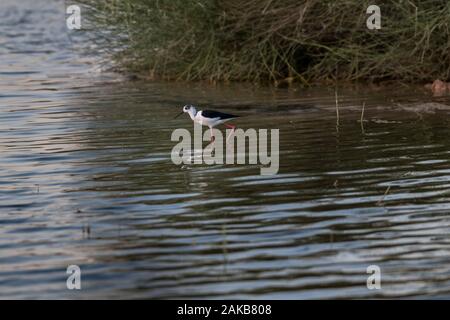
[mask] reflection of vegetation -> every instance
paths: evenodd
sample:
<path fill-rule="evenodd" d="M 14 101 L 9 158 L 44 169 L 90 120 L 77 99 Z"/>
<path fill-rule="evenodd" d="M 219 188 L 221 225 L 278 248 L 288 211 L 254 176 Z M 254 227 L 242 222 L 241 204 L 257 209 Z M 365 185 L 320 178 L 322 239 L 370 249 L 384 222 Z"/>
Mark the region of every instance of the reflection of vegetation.
<path fill-rule="evenodd" d="M 90 18 L 100 27 L 113 27 L 116 35 L 122 35 L 123 50 L 116 54 L 116 61 L 129 70 L 153 77 L 194 80 L 203 79 L 225 81 L 233 80 L 246 81 L 296 81 L 304 83 L 315 81 L 341 80 L 363 80 L 376 81 L 390 79 L 400 79 L 406 81 L 427 81 L 437 78 L 450 79 L 450 44 L 449 40 L 450 2 L 433 0 L 411 1 L 387 0 L 381 4 L 382 30 L 368 30 L 366 26 L 366 9 L 373 1 L 342 0 L 334 1 L 304 0 L 247 0 L 81 0 L 93 8 Z"/>

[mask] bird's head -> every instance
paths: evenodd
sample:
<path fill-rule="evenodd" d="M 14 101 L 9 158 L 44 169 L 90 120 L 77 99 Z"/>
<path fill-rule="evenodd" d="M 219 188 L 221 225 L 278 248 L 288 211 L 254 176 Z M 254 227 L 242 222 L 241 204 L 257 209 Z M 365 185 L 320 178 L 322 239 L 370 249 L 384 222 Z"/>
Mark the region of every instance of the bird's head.
<path fill-rule="evenodd" d="M 182 110 L 183 111 L 179 113 L 175 118 L 179 117 L 181 114 L 185 113 L 189 113 L 194 115 L 196 114 L 196 110 L 194 106 L 192 105 L 185 105 Z"/>
<path fill-rule="evenodd" d="M 184 113 L 191 112 L 195 113 L 196 111 L 195 107 L 192 105 L 186 105 L 183 107 L 183 111 Z"/>

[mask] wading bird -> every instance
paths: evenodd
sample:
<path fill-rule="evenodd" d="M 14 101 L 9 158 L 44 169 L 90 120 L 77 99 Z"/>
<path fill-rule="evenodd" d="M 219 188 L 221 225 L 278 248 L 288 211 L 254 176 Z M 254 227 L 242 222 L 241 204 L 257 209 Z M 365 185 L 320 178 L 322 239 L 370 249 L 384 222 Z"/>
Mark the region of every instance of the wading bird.
<path fill-rule="evenodd" d="M 235 125 L 227 124 L 224 122 L 240 117 L 236 115 L 228 114 L 210 110 L 205 110 L 197 111 L 193 105 L 185 105 L 182 110 L 174 119 L 178 117 L 184 113 L 188 113 L 191 119 L 195 122 L 201 125 L 208 126 L 210 128 L 211 136 L 211 141 L 214 141 L 215 138 L 213 132 L 213 127 L 214 127 L 220 124 L 224 124 L 227 128 L 231 128 L 232 130 L 227 140 L 231 137 L 236 127 Z"/>

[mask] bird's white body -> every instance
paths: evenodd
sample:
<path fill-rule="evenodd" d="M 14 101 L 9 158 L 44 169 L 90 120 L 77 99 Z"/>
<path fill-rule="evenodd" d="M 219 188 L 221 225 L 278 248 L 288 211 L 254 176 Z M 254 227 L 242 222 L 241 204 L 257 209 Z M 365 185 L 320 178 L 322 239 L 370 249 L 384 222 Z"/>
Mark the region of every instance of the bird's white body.
<path fill-rule="evenodd" d="M 192 120 L 197 123 L 201 125 L 207 126 L 211 128 L 230 120 L 232 119 L 221 119 L 220 117 L 214 118 L 210 118 L 204 117 L 202 114 L 202 110 L 197 112 L 195 108 L 191 107 L 187 112 Z"/>
<path fill-rule="evenodd" d="M 211 140 L 214 141 L 214 137 L 212 128 L 220 124 L 222 124 L 232 119 L 239 117 L 234 115 L 209 110 L 197 111 L 195 107 L 191 105 L 185 105 L 182 112 L 177 116 L 175 118 L 184 112 L 184 113 L 188 113 L 190 117 L 194 122 L 204 126 L 208 126 L 211 130 L 210 129 L 211 135 Z M 228 140 L 234 132 L 235 126 L 229 124 L 225 124 L 226 127 L 233 129 L 227 139 Z"/>

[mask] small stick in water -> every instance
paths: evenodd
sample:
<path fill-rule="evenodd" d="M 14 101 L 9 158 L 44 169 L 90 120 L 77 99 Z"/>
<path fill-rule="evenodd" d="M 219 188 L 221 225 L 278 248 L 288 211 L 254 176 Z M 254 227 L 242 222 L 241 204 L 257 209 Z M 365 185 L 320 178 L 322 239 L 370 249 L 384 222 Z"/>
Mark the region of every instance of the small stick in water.
<path fill-rule="evenodd" d="M 385 192 L 381 198 L 377 203 L 378 206 L 382 205 L 382 204 L 384 200 L 384 199 L 389 192 L 390 190 L 390 186 L 388 186 Z"/>
<path fill-rule="evenodd" d="M 361 120 L 360 118 L 361 124 L 364 120 L 364 116 L 365 102 L 363 102 L 361 116 Z"/>
<path fill-rule="evenodd" d="M 364 114 L 365 106 L 365 102 L 363 102 L 361 116 L 360 120 L 362 133 L 364 133 Z"/>
<path fill-rule="evenodd" d="M 336 126 L 338 132 L 339 122 L 339 112 L 338 99 L 337 86 L 335 89 L 335 96 L 336 112 Z"/>

